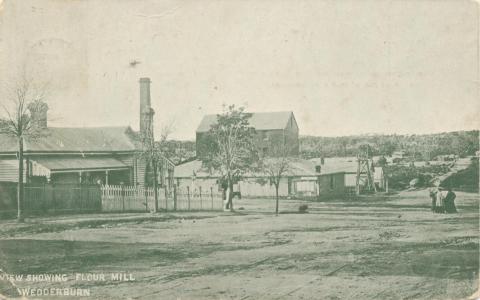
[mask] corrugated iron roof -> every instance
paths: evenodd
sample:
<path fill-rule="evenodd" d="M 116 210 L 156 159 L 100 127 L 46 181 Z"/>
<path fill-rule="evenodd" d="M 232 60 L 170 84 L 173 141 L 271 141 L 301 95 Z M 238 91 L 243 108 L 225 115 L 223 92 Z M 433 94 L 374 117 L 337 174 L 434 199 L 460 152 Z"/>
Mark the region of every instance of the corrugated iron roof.
<path fill-rule="evenodd" d="M 102 158 L 94 157 L 96 158 L 49 158 L 35 159 L 34 161 L 39 164 L 52 171 L 77 170 L 83 170 L 106 169 L 121 169 L 128 168 L 128 166 L 122 162 L 113 158 L 106 157 Z"/>
<path fill-rule="evenodd" d="M 329 157 L 324 159 L 324 163 L 322 166 L 321 163 L 321 158 L 314 158 L 309 160 L 316 164 L 316 165 L 321 165 L 321 169 L 321 174 L 330 173 L 343 172 L 350 173 L 357 172 L 358 163 L 356 157 Z"/>
<path fill-rule="evenodd" d="M 252 115 L 249 120 L 249 124 L 257 130 L 264 130 L 285 129 L 291 116 L 294 114 L 290 111 L 285 111 L 283 112 L 263 112 L 251 113 Z M 197 129 L 196 132 L 208 132 L 212 125 L 216 124 L 217 120 L 217 114 L 212 114 L 210 115 L 205 115 Z"/>
<path fill-rule="evenodd" d="M 134 142 L 127 133 L 132 130 L 126 126 L 124 127 L 66 128 L 49 127 L 41 138 L 33 139 L 27 137 L 24 148 L 26 152 L 109 152 L 132 151 L 136 149 Z M 15 138 L 0 133 L 0 152 L 16 152 L 18 147 Z"/>

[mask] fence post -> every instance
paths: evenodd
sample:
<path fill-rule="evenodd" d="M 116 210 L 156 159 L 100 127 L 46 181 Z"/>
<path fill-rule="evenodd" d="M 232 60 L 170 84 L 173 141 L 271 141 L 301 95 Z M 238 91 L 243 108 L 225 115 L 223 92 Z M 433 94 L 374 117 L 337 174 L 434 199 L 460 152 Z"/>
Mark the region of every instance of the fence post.
<path fill-rule="evenodd" d="M 202 192 L 202 188 L 200 185 L 199 189 L 200 205 L 200 210 L 204 209 L 203 208 Z"/>
<path fill-rule="evenodd" d="M 214 204 L 213 191 L 213 187 L 210 187 L 211 199 L 211 207 L 213 211 L 214 209 Z"/>
<path fill-rule="evenodd" d="M 46 212 L 48 209 L 48 207 L 46 197 L 47 197 L 46 194 L 46 185 L 44 181 L 43 187 L 43 191 L 42 212 Z"/>
<path fill-rule="evenodd" d="M 143 187 L 139 188 L 141 187 L 138 188 L 142 190 L 145 197 L 145 204 L 146 212 L 150 211 L 148 209 L 148 198 L 146 189 Z"/>
<path fill-rule="evenodd" d="M 164 191 L 165 191 L 164 195 L 165 193 L 165 211 L 168 211 L 168 193 L 166 185 Z"/>
<path fill-rule="evenodd" d="M 121 191 L 122 203 L 122 212 L 125 212 L 125 199 L 124 186 L 122 183 L 121 187 Z"/>
<path fill-rule="evenodd" d="M 187 193 L 188 207 L 188 211 L 190 211 L 190 188 L 191 187 L 187 186 Z"/>
<path fill-rule="evenodd" d="M 52 186 L 52 194 L 53 210 L 54 215 L 56 212 L 56 206 L 55 191 L 55 186 L 52 182 L 51 188 Z"/>
<path fill-rule="evenodd" d="M 80 185 L 80 190 L 79 192 L 80 196 L 79 194 L 80 206 L 80 212 L 83 212 L 83 195 L 82 190 L 83 192 L 83 186 L 81 182 Z"/>
<path fill-rule="evenodd" d="M 173 200 L 174 208 L 173 208 L 175 212 L 177 209 L 177 190 L 175 184 L 173 187 Z"/>

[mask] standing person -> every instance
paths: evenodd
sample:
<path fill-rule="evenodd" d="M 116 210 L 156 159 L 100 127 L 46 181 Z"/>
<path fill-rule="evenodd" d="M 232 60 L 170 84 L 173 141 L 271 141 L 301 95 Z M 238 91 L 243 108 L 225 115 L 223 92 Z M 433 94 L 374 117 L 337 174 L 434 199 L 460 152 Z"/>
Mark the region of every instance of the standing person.
<path fill-rule="evenodd" d="M 439 187 L 438 190 L 436 200 L 436 212 L 439 213 L 445 213 L 445 210 L 444 199 L 446 195 L 446 194 L 443 188 Z"/>
<path fill-rule="evenodd" d="M 445 208 L 445 212 L 448 213 L 457 213 L 456 207 L 454 201 L 456 197 L 456 194 L 452 191 L 451 187 L 448 187 L 447 189 L 447 193 L 444 200 Z"/>
<path fill-rule="evenodd" d="M 436 188 L 431 188 L 429 191 L 429 195 L 431 199 L 431 209 L 434 214 L 436 211 L 436 204 L 438 189 Z"/>

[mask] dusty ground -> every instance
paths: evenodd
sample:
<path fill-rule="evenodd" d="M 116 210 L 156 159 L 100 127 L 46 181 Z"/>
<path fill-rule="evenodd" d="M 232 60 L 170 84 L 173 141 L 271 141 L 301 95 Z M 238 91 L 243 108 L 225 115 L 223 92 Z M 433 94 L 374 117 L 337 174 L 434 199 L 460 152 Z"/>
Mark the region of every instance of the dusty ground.
<path fill-rule="evenodd" d="M 0 221 L 0 266 L 8 274 L 76 273 L 109 274 L 113 272 L 125 272 L 133 274 L 134 281 L 106 281 L 75 281 L 71 275 L 67 282 L 55 283 L 15 281 L 17 287 L 73 287 L 90 289 L 92 298 L 173 299 L 455 299 L 467 298 L 476 291 L 479 274 L 479 223 L 478 194 L 457 193 L 458 215 L 433 215 L 428 209 L 429 201 L 427 191 L 412 191 L 384 198 L 367 198 L 349 201 L 309 202 L 309 214 L 294 214 L 301 201 L 282 200 L 281 208 L 284 213 L 277 217 L 271 214 L 274 204 L 272 200 L 237 200 L 236 207 L 244 207 L 236 213 L 193 213 L 149 215 L 102 215 L 33 219 L 21 226 L 11 221 Z M 4 295 L 12 292 L 0 284 Z"/>

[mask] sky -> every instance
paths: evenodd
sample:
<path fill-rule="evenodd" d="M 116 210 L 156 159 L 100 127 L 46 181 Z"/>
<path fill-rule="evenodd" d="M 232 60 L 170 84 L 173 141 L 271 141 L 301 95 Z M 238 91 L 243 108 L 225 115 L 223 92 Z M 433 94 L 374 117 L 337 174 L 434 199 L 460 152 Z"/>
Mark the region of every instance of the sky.
<path fill-rule="evenodd" d="M 479 7 L 474 1 L 447 0 L 433 1 L 356 1 L 270 0 L 256 1 L 224 0 L 145 1 L 123 0 L 86 1 L 48 0 L 0 1 L 0 71 L 2 82 L 13 82 L 23 70 L 36 81 L 48 83 L 49 126 L 65 127 L 80 126 L 130 126 L 137 130 L 139 126 L 139 77 L 149 77 L 152 81 L 151 92 L 156 134 L 166 124 L 174 123 L 173 139 L 195 139 L 195 130 L 203 115 L 221 112 L 223 103 L 246 107 L 250 111 L 294 111 L 302 135 L 333 136 L 375 133 L 415 134 L 474 129 L 480 128 L 479 59 Z M 5 101 L 3 88 L 0 101 Z"/>

